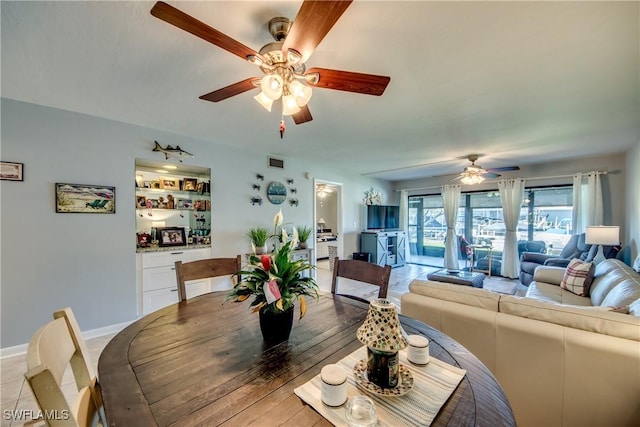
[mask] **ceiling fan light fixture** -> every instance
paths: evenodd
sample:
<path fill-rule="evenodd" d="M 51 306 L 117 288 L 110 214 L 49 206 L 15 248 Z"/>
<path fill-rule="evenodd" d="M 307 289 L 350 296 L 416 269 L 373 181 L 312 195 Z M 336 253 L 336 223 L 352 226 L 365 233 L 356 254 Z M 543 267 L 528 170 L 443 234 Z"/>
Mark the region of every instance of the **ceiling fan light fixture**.
<path fill-rule="evenodd" d="M 320 76 L 318 72 L 314 72 L 312 73 L 308 73 L 304 75 L 304 78 L 306 82 L 310 84 L 315 85 L 319 82 Z"/>
<path fill-rule="evenodd" d="M 258 55 L 248 55 L 247 57 L 247 61 L 254 65 L 261 66 L 265 63 L 262 57 Z"/>
<path fill-rule="evenodd" d="M 283 115 L 291 115 L 295 114 L 300 111 L 300 107 L 296 101 L 295 97 L 291 94 L 287 94 L 282 97 Z"/>
<path fill-rule="evenodd" d="M 273 100 L 276 100 L 282 96 L 284 83 L 282 77 L 277 74 L 266 74 L 261 80 L 261 87 L 262 91 L 265 95 Z"/>
<path fill-rule="evenodd" d="M 469 172 L 465 172 L 464 175 L 461 180 L 462 183 L 468 185 L 474 185 L 482 183 L 485 179 L 483 176 L 477 173 Z"/>
<path fill-rule="evenodd" d="M 302 59 L 302 55 L 297 51 L 294 49 L 289 48 L 287 54 L 287 60 L 289 64 L 294 65 L 300 63 Z"/>
<path fill-rule="evenodd" d="M 268 111 L 270 112 L 272 108 L 273 100 L 267 96 L 261 91 L 258 95 L 254 96 L 254 99 L 263 107 Z"/>
<path fill-rule="evenodd" d="M 312 89 L 308 86 L 307 86 L 296 80 L 293 80 L 289 85 L 289 89 L 291 94 L 295 99 L 298 106 L 301 107 L 305 106 L 310 100 L 312 96 Z"/>

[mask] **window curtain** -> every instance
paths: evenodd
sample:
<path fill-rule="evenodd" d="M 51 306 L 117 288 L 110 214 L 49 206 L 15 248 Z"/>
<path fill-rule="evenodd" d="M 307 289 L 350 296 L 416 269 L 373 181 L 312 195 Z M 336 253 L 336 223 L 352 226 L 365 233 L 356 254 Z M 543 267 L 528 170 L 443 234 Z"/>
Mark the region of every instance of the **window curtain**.
<path fill-rule="evenodd" d="M 404 243 L 405 245 L 404 251 L 405 255 L 405 262 L 411 262 L 411 258 L 409 242 L 408 222 L 408 190 L 401 190 L 400 211 L 400 228 L 404 231 L 405 235 Z"/>
<path fill-rule="evenodd" d="M 450 269 L 459 269 L 458 258 L 458 240 L 455 233 L 455 228 L 460 199 L 461 189 L 461 185 L 444 185 L 442 188 L 442 194 L 444 210 L 444 214 L 447 230 L 445 240 L 445 248 L 444 267 Z"/>
<path fill-rule="evenodd" d="M 525 182 L 521 179 L 517 178 L 512 180 L 502 180 L 498 181 L 498 188 L 500 193 L 503 210 L 503 217 L 506 230 L 501 264 L 501 275 L 513 279 L 518 277 L 519 273 L 519 260 L 517 246 L 517 229 L 524 193 Z"/>
<path fill-rule="evenodd" d="M 600 172 L 594 171 L 587 173 L 578 173 L 573 176 L 573 213 L 572 218 L 573 234 L 580 234 L 586 232 L 586 227 L 593 225 L 603 225 L 603 202 L 601 180 Z"/>

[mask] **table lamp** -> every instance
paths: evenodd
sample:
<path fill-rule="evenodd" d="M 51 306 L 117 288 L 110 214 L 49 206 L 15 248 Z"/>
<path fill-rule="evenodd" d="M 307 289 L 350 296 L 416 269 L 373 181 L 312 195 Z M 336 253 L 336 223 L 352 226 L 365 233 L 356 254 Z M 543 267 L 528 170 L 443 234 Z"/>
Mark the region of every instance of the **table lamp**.
<path fill-rule="evenodd" d="M 399 382 L 399 357 L 398 352 L 408 346 L 408 336 L 401 326 L 399 320 L 396 307 L 392 302 L 386 299 L 376 299 L 370 303 L 367 317 L 362 325 L 357 331 L 356 336 L 367 348 L 367 377 L 369 381 L 383 388 L 395 388 Z"/>
<path fill-rule="evenodd" d="M 586 226 L 586 236 L 585 243 L 591 245 L 598 245 L 597 253 L 593 261 L 596 265 L 606 259 L 603 253 L 603 245 L 607 245 L 611 246 L 619 244 L 619 226 Z"/>

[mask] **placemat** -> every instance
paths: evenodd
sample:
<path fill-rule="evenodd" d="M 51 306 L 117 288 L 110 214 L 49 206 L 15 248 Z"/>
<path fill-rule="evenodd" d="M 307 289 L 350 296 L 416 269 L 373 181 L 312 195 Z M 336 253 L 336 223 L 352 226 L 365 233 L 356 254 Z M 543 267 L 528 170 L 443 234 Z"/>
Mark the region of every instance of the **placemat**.
<path fill-rule="evenodd" d="M 353 367 L 360 360 L 366 359 L 367 355 L 366 347 L 363 346 L 338 362 L 347 372 L 347 397 L 361 394 L 372 398 L 376 406 L 379 426 L 429 426 L 443 405 L 458 385 L 466 373 L 466 370 L 460 369 L 434 358 L 430 358 L 430 362 L 424 366 L 412 365 L 407 359 L 405 350 L 400 351 L 399 357 L 400 363 L 409 369 L 414 379 L 413 388 L 403 396 L 391 397 L 384 397 L 368 392 L 357 386 L 353 373 Z M 321 380 L 320 374 L 293 391 L 297 395 L 329 421 L 336 426 L 348 426 L 345 411 L 345 405 L 335 408 L 323 404 L 321 400 Z"/>

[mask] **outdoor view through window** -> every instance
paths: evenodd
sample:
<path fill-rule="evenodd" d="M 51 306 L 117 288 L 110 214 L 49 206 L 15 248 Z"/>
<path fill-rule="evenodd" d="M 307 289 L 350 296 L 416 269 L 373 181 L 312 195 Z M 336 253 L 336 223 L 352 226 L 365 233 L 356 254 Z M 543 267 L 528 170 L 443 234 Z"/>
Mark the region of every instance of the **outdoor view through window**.
<path fill-rule="evenodd" d="M 518 241 L 544 241 L 546 254 L 558 254 L 572 235 L 572 186 L 525 189 L 517 231 Z M 460 268 L 467 266 L 469 255 L 468 245 L 491 246 L 493 258 L 501 257 L 504 244 L 505 228 L 499 191 L 471 192 L 461 194 L 455 231 L 458 237 L 460 251 L 459 260 Z M 444 241 L 447 229 L 445 224 L 443 203 L 441 195 L 409 196 L 409 216 L 408 227 L 410 250 L 413 262 L 427 265 L 442 266 L 444 259 Z"/>

